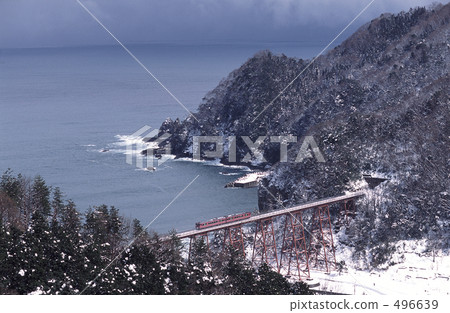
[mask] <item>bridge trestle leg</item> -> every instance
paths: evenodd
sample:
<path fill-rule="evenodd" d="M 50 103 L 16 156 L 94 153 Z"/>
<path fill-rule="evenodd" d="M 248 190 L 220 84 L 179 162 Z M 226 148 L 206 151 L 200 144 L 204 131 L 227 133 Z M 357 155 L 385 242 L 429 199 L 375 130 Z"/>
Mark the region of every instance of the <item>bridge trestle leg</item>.
<path fill-rule="evenodd" d="M 310 275 L 306 240 L 302 215 L 301 211 L 290 214 L 285 214 L 285 221 L 283 237 L 280 259 L 280 270 L 282 270 L 289 275 L 297 276 L 299 280 L 308 279 Z M 294 263 L 292 267 L 291 266 L 292 261 Z"/>
<path fill-rule="evenodd" d="M 279 272 L 280 270 L 278 260 L 275 235 L 272 217 L 271 217 L 257 221 L 256 226 L 252 259 L 253 266 L 260 265 L 264 263 L 274 268 Z"/>
<path fill-rule="evenodd" d="M 230 244 L 235 248 L 240 251 L 242 251 L 244 258 L 245 256 L 245 248 L 243 234 L 241 224 L 237 226 L 231 227 L 229 231 L 230 240 Z"/>
<path fill-rule="evenodd" d="M 345 217 L 345 224 L 348 226 L 350 218 L 354 216 L 356 212 L 355 208 L 355 204 L 354 199 L 348 199 L 350 200 L 345 200 L 343 204 Z"/>
<path fill-rule="evenodd" d="M 323 205 L 314 209 L 312 220 L 312 226 L 308 250 L 309 258 L 309 265 L 313 268 L 328 272 L 336 268 L 336 263 L 334 247 L 332 230 L 329 209 L 329 205 Z"/>

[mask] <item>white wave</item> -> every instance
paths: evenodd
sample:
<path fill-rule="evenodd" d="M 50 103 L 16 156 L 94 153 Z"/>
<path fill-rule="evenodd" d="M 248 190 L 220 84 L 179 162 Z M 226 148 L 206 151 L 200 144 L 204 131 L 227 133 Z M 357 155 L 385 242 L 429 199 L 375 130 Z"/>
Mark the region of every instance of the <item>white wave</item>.
<path fill-rule="evenodd" d="M 144 144 L 143 137 L 139 136 L 127 135 L 116 135 L 115 138 L 116 138 L 120 141 L 113 143 L 113 145 L 120 146 L 126 146 L 138 144 Z"/>
<path fill-rule="evenodd" d="M 228 172 L 230 173 L 223 172 L 219 172 L 219 174 L 226 176 L 235 176 L 240 175 L 243 173 L 235 172 Z"/>
<path fill-rule="evenodd" d="M 114 136 L 119 140 L 110 144 L 105 148 L 99 150 L 99 152 L 107 152 L 116 154 L 135 155 L 139 155 L 143 150 L 150 149 L 154 149 L 158 148 L 158 144 L 155 142 L 145 142 L 143 137 L 139 136 L 127 135 L 118 135 Z"/>
<path fill-rule="evenodd" d="M 208 161 L 204 160 L 199 160 L 187 157 L 181 157 L 183 158 L 179 158 L 175 159 L 175 161 L 180 162 L 188 162 L 201 163 L 205 163 Z"/>
<path fill-rule="evenodd" d="M 136 168 L 135 171 L 153 172 L 155 172 L 157 169 L 157 167 L 149 167 L 147 168 Z"/>
<path fill-rule="evenodd" d="M 176 155 L 170 154 L 164 154 L 164 157 L 165 159 L 169 159 L 174 160 L 176 157 Z"/>
<path fill-rule="evenodd" d="M 249 172 L 253 171 L 249 167 L 242 165 L 230 165 L 224 164 L 220 162 L 220 159 L 210 160 L 200 160 L 188 157 L 185 157 L 181 158 L 175 159 L 175 161 L 190 162 L 199 163 L 203 163 L 204 165 L 215 166 L 223 167 L 224 168 L 237 169 Z"/>
<path fill-rule="evenodd" d="M 103 149 L 97 150 L 98 152 L 103 153 L 121 154 L 125 154 L 125 155 L 129 154 L 132 155 L 136 154 L 136 151 L 129 150 L 123 149 L 116 149 L 107 148 Z"/>
<path fill-rule="evenodd" d="M 252 171 L 249 167 L 242 165 L 231 165 L 221 164 L 219 165 L 225 168 L 236 169 L 242 170 L 247 172 L 251 172 Z"/>

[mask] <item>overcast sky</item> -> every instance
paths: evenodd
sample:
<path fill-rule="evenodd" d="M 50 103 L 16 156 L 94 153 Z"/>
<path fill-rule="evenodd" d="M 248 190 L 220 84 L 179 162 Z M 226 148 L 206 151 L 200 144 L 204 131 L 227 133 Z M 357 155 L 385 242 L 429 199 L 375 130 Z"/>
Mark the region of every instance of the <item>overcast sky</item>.
<path fill-rule="evenodd" d="M 107 28 L 125 43 L 194 41 L 198 42 L 253 41 L 329 41 L 368 4 L 371 0 L 81 0 Z M 82 8 L 75 0 L 0 0 L 0 48 L 116 44 L 113 40 Z M 436 1 L 428 0 L 376 0 L 369 8 L 355 23 L 344 37 L 348 35 L 358 27 L 385 12 L 395 13 L 417 6 L 427 6 Z"/>

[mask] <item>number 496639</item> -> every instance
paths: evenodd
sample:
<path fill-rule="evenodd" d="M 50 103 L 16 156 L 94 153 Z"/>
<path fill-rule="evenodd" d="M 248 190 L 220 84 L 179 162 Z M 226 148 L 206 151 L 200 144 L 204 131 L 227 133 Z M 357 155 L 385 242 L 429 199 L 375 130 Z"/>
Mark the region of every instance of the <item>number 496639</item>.
<path fill-rule="evenodd" d="M 438 301 L 436 300 L 397 300 L 394 304 L 394 306 L 398 309 L 437 309 L 438 307 Z"/>

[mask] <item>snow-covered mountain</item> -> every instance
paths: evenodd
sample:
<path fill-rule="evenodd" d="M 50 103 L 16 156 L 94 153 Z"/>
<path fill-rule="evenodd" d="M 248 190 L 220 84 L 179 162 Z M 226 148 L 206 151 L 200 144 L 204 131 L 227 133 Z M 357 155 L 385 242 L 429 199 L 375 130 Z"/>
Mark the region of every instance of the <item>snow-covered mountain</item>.
<path fill-rule="evenodd" d="M 418 8 L 396 14 L 384 14 L 363 26 L 340 45 L 314 61 L 291 58 L 266 51 L 260 52 L 234 71 L 206 96 L 195 114 L 185 120 L 165 121 L 159 131 L 173 134 L 170 140 L 172 151 L 178 156 L 190 156 L 192 152 L 192 138 L 197 135 L 224 136 L 227 147 L 227 136 L 236 136 L 237 164 L 250 150 L 240 136 L 250 136 L 253 142 L 260 136 L 267 136 L 261 146 L 266 161 L 256 164 L 270 169 L 270 174 L 261 181 L 264 187 L 259 187 L 259 206 L 262 211 L 278 209 L 277 198 L 287 205 L 335 195 L 364 186 L 363 173 L 388 178 L 358 203 L 358 215 L 347 229 L 342 243 L 352 248 L 354 258 L 359 259 L 368 266 L 380 266 L 391 261 L 396 241 L 426 239 L 429 251 L 448 249 L 450 245 L 449 232 L 449 192 L 450 118 L 449 113 L 450 3 L 428 9 Z M 304 136 L 313 136 L 326 162 L 318 162 L 313 158 L 307 158 L 300 162 L 295 161 Z M 299 137 L 297 143 L 289 144 L 288 162 L 280 162 L 280 143 L 270 142 L 269 136 L 291 135 Z M 229 163 L 228 149 L 221 162 Z"/>

